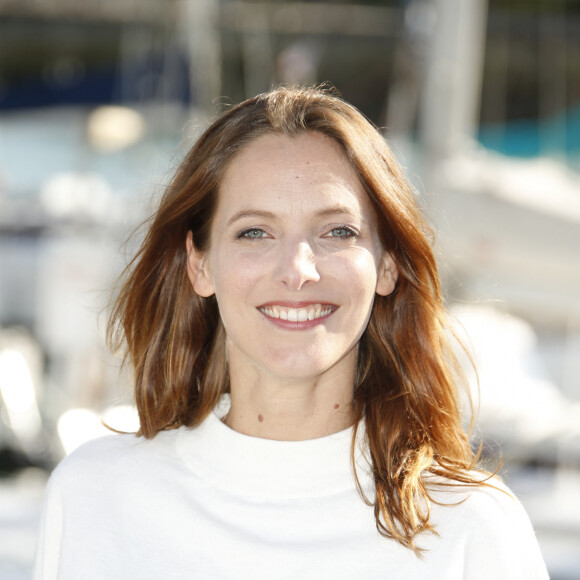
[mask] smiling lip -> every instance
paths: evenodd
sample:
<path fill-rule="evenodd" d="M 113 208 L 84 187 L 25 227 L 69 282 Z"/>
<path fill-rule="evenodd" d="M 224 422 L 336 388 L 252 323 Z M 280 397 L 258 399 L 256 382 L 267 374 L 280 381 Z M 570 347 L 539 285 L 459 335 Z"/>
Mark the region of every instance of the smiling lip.
<path fill-rule="evenodd" d="M 335 305 L 322 303 L 313 303 L 289 306 L 284 304 L 274 303 L 259 306 L 258 310 L 269 318 L 282 323 L 316 323 L 334 312 L 338 308 Z"/>

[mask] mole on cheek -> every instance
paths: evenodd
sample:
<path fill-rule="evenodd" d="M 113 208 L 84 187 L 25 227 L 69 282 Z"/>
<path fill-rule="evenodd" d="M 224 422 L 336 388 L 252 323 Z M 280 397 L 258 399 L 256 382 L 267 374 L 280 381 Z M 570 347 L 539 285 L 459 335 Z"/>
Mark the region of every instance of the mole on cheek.
<path fill-rule="evenodd" d="M 341 406 L 338 404 L 334 404 L 334 408 L 335 410 L 339 408 Z"/>
<path fill-rule="evenodd" d="M 259 422 L 263 422 L 263 417 L 260 413 L 260 415 L 258 415 L 258 420 Z"/>

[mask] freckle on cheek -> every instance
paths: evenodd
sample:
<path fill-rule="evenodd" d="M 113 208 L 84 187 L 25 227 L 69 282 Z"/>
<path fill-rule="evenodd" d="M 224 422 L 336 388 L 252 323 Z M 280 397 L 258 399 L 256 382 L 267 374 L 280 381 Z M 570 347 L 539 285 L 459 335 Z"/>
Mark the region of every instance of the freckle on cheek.
<path fill-rule="evenodd" d="M 260 413 L 260 415 L 258 415 L 258 420 L 260 423 L 263 422 L 263 417 Z"/>
<path fill-rule="evenodd" d="M 334 409 L 338 409 L 340 406 L 339 404 L 334 404 Z"/>

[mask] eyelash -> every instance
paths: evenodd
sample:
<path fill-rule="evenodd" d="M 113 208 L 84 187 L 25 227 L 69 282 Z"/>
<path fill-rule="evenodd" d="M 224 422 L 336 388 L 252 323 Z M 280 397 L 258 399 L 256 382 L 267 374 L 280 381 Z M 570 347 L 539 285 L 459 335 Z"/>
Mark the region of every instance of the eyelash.
<path fill-rule="evenodd" d="M 352 228 L 346 225 L 344 226 L 338 226 L 333 228 L 326 234 L 322 237 L 342 239 L 349 239 L 358 236 L 358 232 Z M 237 234 L 237 239 L 258 240 L 266 237 L 266 232 L 261 228 L 250 228 L 243 230 Z M 338 236 L 329 234 L 331 234 L 338 231 L 343 231 L 347 234 Z M 260 232 L 260 235 L 255 237 L 248 234 Z"/>
<path fill-rule="evenodd" d="M 352 238 L 358 236 L 358 233 L 352 228 L 348 226 L 344 225 L 345 226 L 339 226 L 332 228 L 329 232 L 325 237 L 335 237 L 341 239 L 347 239 Z M 343 230 L 347 233 L 345 234 L 347 235 L 335 236 L 328 235 L 333 232 L 340 231 Z"/>
<path fill-rule="evenodd" d="M 263 229 L 259 228 L 250 228 L 242 231 L 238 233 L 237 238 L 238 239 L 242 239 L 255 240 L 262 239 L 264 236 L 265 232 Z M 247 235 L 253 232 L 260 232 L 261 235 L 257 237 L 254 237 Z"/>

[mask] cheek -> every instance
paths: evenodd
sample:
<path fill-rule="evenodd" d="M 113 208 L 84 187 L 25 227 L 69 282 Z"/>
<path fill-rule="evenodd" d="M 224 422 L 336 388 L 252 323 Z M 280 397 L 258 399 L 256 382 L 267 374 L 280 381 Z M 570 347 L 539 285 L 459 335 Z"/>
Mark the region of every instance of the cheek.
<path fill-rule="evenodd" d="M 263 274 L 264 268 L 264 261 L 257 259 L 255 255 L 252 255 L 247 252 L 224 252 L 220 259 L 214 261 L 213 278 L 219 303 L 222 296 L 227 298 L 242 294 L 253 288 L 258 278 Z"/>
<path fill-rule="evenodd" d="M 356 248 L 348 257 L 348 259 L 343 259 L 338 262 L 335 267 L 337 274 L 342 280 L 345 286 L 354 292 L 355 291 L 365 295 L 374 295 L 377 282 L 377 263 L 372 252 L 363 248 Z"/>

